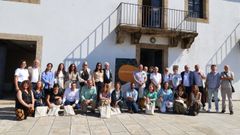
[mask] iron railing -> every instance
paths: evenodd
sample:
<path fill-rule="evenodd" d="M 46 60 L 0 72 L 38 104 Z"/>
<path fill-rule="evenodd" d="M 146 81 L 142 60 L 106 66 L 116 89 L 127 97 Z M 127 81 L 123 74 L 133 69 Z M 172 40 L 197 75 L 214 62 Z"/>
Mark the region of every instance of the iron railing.
<path fill-rule="evenodd" d="M 171 9 L 167 8 L 157 7 L 142 5 L 126 3 L 121 3 L 121 4 L 118 9 L 118 20 L 119 24 L 124 24 L 134 26 L 142 27 L 155 28 L 173 30 L 183 31 L 196 32 L 197 30 L 197 22 L 194 20 L 195 14 L 188 11 L 179 10 L 175 9 Z"/>

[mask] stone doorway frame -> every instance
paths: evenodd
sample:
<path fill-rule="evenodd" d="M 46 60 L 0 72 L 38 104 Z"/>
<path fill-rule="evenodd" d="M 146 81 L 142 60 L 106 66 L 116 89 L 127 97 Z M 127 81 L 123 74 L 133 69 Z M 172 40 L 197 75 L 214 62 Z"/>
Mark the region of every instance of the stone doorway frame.
<path fill-rule="evenodd" d="M 41 36 L 33 35 L 17 34 L 16 34 L 0 33 L 0 39 L 11 40 L 29 41 L 33 41 L 36 42 L 36 54 L 35 58 L 39 60 L 41 63 L 42 59 L 42 51 L 43 41 L 43 37 Z"/>
<path fill-rule="evenodd" d="M 161 50 L 163 51 L 162 56 L 163 54 L 162 62 L 163 60 L 163 66 L 162 64 L 160 68 L 165 69 L 163 68 L 168 67 L 168 46 L 166 45 L 159 45 L 143 44 L 137 44 L 136 47 L 136 56 L 137 64 L 140 64 L 141 50 L 142 49 L 152 49 Z"/>

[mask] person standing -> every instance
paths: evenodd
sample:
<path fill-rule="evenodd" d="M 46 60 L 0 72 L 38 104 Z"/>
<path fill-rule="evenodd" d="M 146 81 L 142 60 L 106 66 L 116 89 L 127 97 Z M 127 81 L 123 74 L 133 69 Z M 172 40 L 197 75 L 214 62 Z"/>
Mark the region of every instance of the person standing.
<path fill-rule="evenodd" d="M 234 114 L 233 113 L 232 95 L 232 82 L 234 79 L 234 73 L 229 69 L 229 65 L 225 65 L 224 67 L 224 71 L 221 74 L 221 88 L 222 104 L 222 113 L 225 113 L 226 109 L 226 103 L 225 105 L 226 97 L 227 96 L 229 103 L 229 107 L 230 115 Z"/>
<path fill-rule="evenodd" d="M 215 99 L 218 99 L 218 92 L 220 85 L 220 75 L 217 71 L 217 69 L 216 65 L 211 65 L 211 72 L 207 74 L 206 85 L 206 87 L 208 91 L 208 112 L 210 112 L 211 108 L 211 99 L 213 94 L 215 101 L 215 108 L 216 112 L 219 112 L 219 109 L 218 100 Z"/>
<path fill-rule="evenodd" d="M 166 82 L 169 83 L 171 74 L 169 72 L 169 68 L 167 66 L 164 70 L 163 77 L 162 75 L 163 81 L 162 79 L 162 84 Z"/>
<path fill-rule="evenodd" d="M 99 61 L 96 65 L 96 67 L 93 73 L 93 79 L 92 77 L 93 83 L 96 87 L 97 93 L 97 106 L 99 102 L 99 97 L 100 91 L 101 91 L 104 84 L 103 81 L 104 81 L 103 74 L 102 65 Z"/>
<path fill-rule="evenodd" d="M 20 67 L 15 70 L 14 78 L 14 82 L 16 91 L 20 90 L 20 86 L 23 81 L 28 80 L 29 80 L 29 73 L 27 69 L 26 68 L 27 65 L 25 60 L 21 60 L 20 63 Z"/>
<path fill-rule="evenodd" d="M 91 71 L 89 67 L 88 69 L 88 64 L 86 60 L 85 62 L 83 62 L 82 66 L 82 70 L 79 72 L 80 76 L 80 84 L 81 88 L 86 85 L 87 85 L 87 81 L 91 79 L 91 72 L 90 74 Z"/>
<path fill-rule="evenodd" d="M 107 62 L 105 62 L 104 67 L 106 68 L 103 69 L 104 77 L 104 84 L 109 84 L 107 85 L 111 86 L 112 80 L 112 73 L 110 69 L 110 64 Z"/>
<path fill-rule="evenodd" d="M 37 82 L 41 80 L 41 74 L 40 65 L 40 61 L 36 59 L 33 61 L 33 66 L 28 68 L 30 79 L 32 86 L 33 89 L 36 89 Z"/>
<path fill-rule="evenodd" d="M 173 90 L 173 91 L 175 94 L 178 87 L 182 82 L 182 78 L 180 74 L 178 72 L 178 65 L 174 65 L 173 68 L 173 74 L 171 74 L 170 79 L 170 85 L 172 86 Z"/>
<path fill-rule="evenodd" d="M 77 73 L 77 68 L 75 64 L 73 63 L 69 66 L 67 76 L 66 88 L 67 88 L 71 87 L 71 83 L 74 82 L 76 82 L 77 86 L 78 89 L 79 87 L 79 79 L 80 77 L 78 71 Z"/>
<path fill-rule="evenodd" d="M 192 86 L 194 81 L 193 73 L 194 72 L 190 71 L 190 69 L 188 65 L 185 65 L 184 68 L 185 71 L 181 72 L 182 82 L 182 83 L 185 88 L 188 98 L 189 100 L 192 89 L 191 91 L 192 88 L 190 87 Z"/>
<path fill-rule="evenodd" d="M 46 95 L 50 93 L 52 88 L 53 88 L 54 82 L 54 73 L 51 71 L 53 66 L 52 63 L 48 63 L 46 68 L 44 72 L 42 72 L 41 79 L 44 85 L 44 92 Z"/>
<path fill-rule="evenodd" d="M 64 91 L 65 89 L 65 83 L 67 72 L 65 71 L 65 67 L 63 63 L 60 63 L 58 66 L 58 68 L 56 72 L 55 73 L 55 84 L 56 82 L 59 86 L 61 91 Z"/>
<path fill-rule="evenodd" d="M 147 75 L 145 71 L 143 70 L 143 66 L 141 63 L 138 68 L 138 71 L 135 71 L 133 75 L 134 76 L 135 84 L 135 85 L 138 90 L 138 98 L 141 100 L 142 99 L 144 95 L 144 91 L 146 84 L 145 84 L 147 80 Z"/>
<path fill-rule="evenodd" d="M 155 72 L 151 73 L 150 78 L 151 82 L 154 86 L 154 89 L 157 93 L 161 88 L 162 77 L 161 74 L 157 71 L 159 71 L 158 67 L 154 67 L 154 71 Z"/>
<path fill-rule="evenodd" d="M 203 80 L 207 78 L 206 77 L 204 73 L 200 70 L 200 66 L 198 65 L 199 64 L 195 65 L 195 71 L 193 72 L 194 74 L 194 84 L 198 86 L 199 91 L 201 94 L 201 101 L 203 109 L 204 110 L 205 110 L 206 96 L 206 91 L 203 86 Z"/>

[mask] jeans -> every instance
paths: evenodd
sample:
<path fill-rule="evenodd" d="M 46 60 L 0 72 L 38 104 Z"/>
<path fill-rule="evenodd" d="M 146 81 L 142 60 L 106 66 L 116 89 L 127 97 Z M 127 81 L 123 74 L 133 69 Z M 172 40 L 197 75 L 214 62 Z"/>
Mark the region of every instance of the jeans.
<path fill-rule="evenodd" d="M 129 110 L 131 110 L 135 113 L 137 113 L 139 110 L 137 103 L 134 101 L 127 101 L 126 103 Z"/>
<path fill-rule="evenodd" d="M 213 94 L 215 101 L 215 108 L 217 112 L 219 110 L 218 99 L 217 101 L 218 97 L 218 89 L 208 89 L 208 107 L 209 111 L 211 108 L 211 99 Z"/>
<path fill-rule="evenodd" d="M 73 102 L 71 102 L 67 100 L 64 102 L 64 106 L 68 105 L 72 105 L 75 104 L 75 101 Z M 80 105 L 78 104 L 76 104 L 77 105 L 73 108 L 76 109 L 80 109 Z"/>

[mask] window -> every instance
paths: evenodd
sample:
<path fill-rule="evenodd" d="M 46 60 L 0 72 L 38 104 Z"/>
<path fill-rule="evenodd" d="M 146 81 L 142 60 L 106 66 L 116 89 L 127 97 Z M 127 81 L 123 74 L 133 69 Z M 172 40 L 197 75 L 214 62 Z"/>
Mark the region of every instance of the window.
<path fill-rule="evenodd" d="M 190 12 L 191 16 L 198 22 L 207 23 L 209 23 L 209 0 L 185 0 L 185 10 Z"/>
<path fill-rule="evenodd" d="M 188 11 L 194 14 L 194 17 L 199 18 L 204 18 L 203 13 L 203 0 L 189 0 L 188 3 Z"/>

